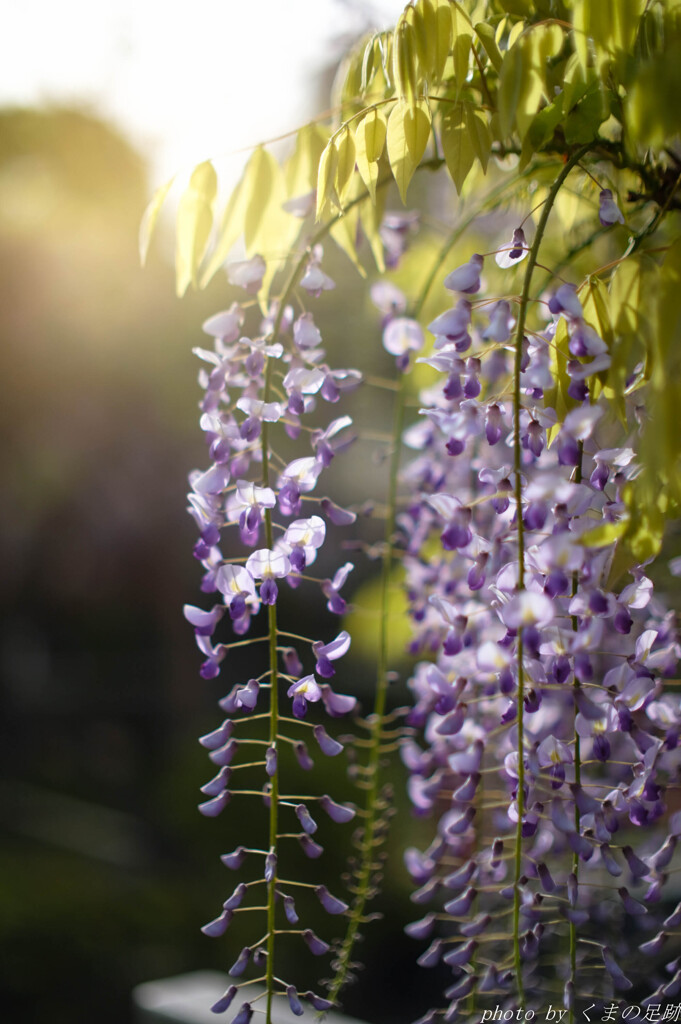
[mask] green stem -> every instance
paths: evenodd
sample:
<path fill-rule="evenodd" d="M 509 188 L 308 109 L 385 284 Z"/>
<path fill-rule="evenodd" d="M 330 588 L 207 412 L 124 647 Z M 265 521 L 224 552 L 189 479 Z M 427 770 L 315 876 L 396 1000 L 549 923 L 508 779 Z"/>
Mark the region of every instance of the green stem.
<path fill-rule="evenodd" d="M 576 925 L 571 921 L 569 927 L 570 978 L 576 993 L 577 955 L 577 932 Z M 576 787 L 581 785 L 581 738 L 575 727 L 574 732 L 574 775 Z M 583 442 L 579 441 L 579 461 L 576 468 L 575 477 L 575 482 L 579 484 L 582 480 Z M 572 861 L 572 871 L 579 887 L 579 869 L 580 861 L 579 856 L 575 851 Z M 578 805 L 575 800 L 574 815 L 575 834 L 580 835 L 581 817 Z M 572 580 L 572 598 L 577 594 L 579 586 L 579 571 L 575 569 Z M 574 1024 L 574 1005 L 571 1005 L 569 1011 L 569 1024 Z M 572 616 L 572 628 L 575 633 L 578 629 L 578 616 Z M 579 681 L 575 675 L 573 681 L 573 690 L 577 691 L 579 687 Z M 575 719 L 577 714 L 577 707 L 575 703 Z"/>
<path fill-rule="evenodd" d="M 274 963 L 274 954 L 276 926 L 276 860 L 275 868 L 267 888 L 267 958 L 265 982 L 266 986 L 266 1017 L 265 1024 L 272 1024 L 272 1004 L 275 986 Z M 276 604 L 270 604 L 268 609 L 270 683 L 269 744 L 276 747 L 278 728 L 278 677 L 277 622 Z M 269 852 L 277 856 L 278 811 L 279 801 L 279 775 L 277 767 L 270 779 L 269 836 Z M 269 465 L 268 424 L 265 420 L 262 429 L 261 439 L 262 461 L 262 478 L 263 486 L 269 486 Z M 266 545 L 269 549 L 273 549 L 273 535 L 271 510 L 265 509 L 265 529 Z M 265 376 L 264 401 L 269 401 L 273 361 L 268 357 Z"/>
<path fill-rule="evenodd" d="M 524 332 L 532 278 L 541 244 L 551 211 L 561 187 L 573 168 L 591 147 L 587 145 L 582 147 L 569 159 L 552 185 L 542 211 L 528 256 L 516 327 L 513 384 L 514 434 L 514 460 L 516 519 L 518 550 L 518 591 L 523 592 L 525 585 L 525 563 L 524 526 L 522 514 L 522 454 L 520 430 L 521 397 L 520 383 Z M 517 989 L 520 1006 L 524 1006 L 524 993 L 520 944 L 520 879 L 522 871 L 522 828 L 525 811 L 524 730 L 524 679 L 522 631 L 519 630 L 517 642 L 517 665 L 518 677 L 517 700 L 517 743 L 518 759 L 517 822 L 515 844 L 515 854 L 513 920 L 513 950 Z"/>
<path fill-rule="evenodd" d="M 339 965 L 329 990 L 329 999 L 335 1001 L 346 980 L 350 967 L 352 953 L 370 894 L 373 858 L 377 827 L 380 822 L 379 806 L 381 741 L 387 700 L 388 681 L 389 597 L 390 576 L 392 570 L 396 516 L 398 475 L 406 400 L 406 373 L 400 377 L 395 404 L 392 448 L 389 471 L 388 506 L 381 574 L 381 607 L 379 627 L 379 646 L 377 664 L 377 681 L 370 737 L 371 745 L 367 770 L 366 813 L 360 849 L 361 865 L 356 882 L 356 893 L 346 934 L 338 957 Z"/>

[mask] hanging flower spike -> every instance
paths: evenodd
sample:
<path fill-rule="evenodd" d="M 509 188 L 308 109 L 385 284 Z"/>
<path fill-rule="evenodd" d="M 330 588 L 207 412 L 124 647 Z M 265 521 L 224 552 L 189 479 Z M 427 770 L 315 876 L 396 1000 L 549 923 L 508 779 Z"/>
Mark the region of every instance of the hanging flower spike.
<path fill-rule="evenodd" d="M 495 257 L 495 261 L 498 266 L 503 269 L 507 269 L 521 262 L 527 255 L 529 251 L 525 238 L 524 232 L 522 228 L 516 228 L 513 232 L 512 240 L 509 246 L 505 247 L 498 252 Z"/>
<path fill-rule="evenodd" d="M 293 698 L 293 715 L 297 718 L 301 719 L 305 716 L 308 702 L 316 702 L 320 700 L 322 696 L 321 689 L 313 674 L 311 674 L 291 684 L 286 695 Z"/>
<path fill-rule="evenodd" d="M 334 640 L 327 644 L 324 644 L 320 641 L 316 641 L 312 646 L 313 653 L 317 662 L 316 669 L 317 674 L 324 678 L 331 678 L 336 672 L 331 662 L 343 656 L 349 649 L 351 642 L 351 638 L 348 632 L 343 629 Z"/>
<path fill-rule="evenodd" d="M 617 204 L 614 198 L 611 190 L 606 188 L 601 190 L 599 194 L 599 218 L 600 222 L 603 227 L 609 227 L 616 223 L 624 224 L 624 217 Z"/>
<path fill-rule="evenodd" d="M 291 563 L 284 553 L 268 549 L 259 549 L 250 556 L 246 563 L 246 570 L 256 579 L 261 579 L 260 594 L 261 601 L 268 606 L 276 603 L 278 591 L 274 578 L 285 578 L 291 571 Z"/>
<path fill-rule="evenodd" d="M 474 253 L 466 264 L 461 265 L 449 274 L 444 281 L 444 285 L 448 290 L 466 294 L 475 294 L 480 290 L 481 284 L 480 276 L 484 261 L 481 255 Z"/>

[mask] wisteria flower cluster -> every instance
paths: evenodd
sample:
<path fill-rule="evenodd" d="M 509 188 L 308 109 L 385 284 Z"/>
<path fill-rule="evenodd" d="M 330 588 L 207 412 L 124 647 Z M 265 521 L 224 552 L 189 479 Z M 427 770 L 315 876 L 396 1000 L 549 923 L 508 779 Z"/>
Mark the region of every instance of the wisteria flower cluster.
<path fill-rule="evenodd" d="M 655 825 L 668 813 L 667 788 L 679 779 L 681 699 L 664 691 L 663 680 L 674 672 L 679 650 L 672 614 L 656 599 L 644 566 L 631 566 L 625 583 L 610 584 L 615 545 L 599 541 L 593 530 L 600 523 L 616 523 L 624 513 L 620 490 L 637 472 L 633 446 L 638 442 L 609 416 L 597 376 L 611 363 L 606 344 L 586 321 L 576 286 L 562 283 L 545 297 L 546 328 L 526 333 L 507 302 L 479 299 L 484 258 L 475 254 L 443 280 L 456 303 L 428 326 L 434 337 L 434 354 L 420 358 L 444 379 L 422 394 L 421 419 L 405 433 L 405 444 L 417 453 L 404 472 L 411 493 L 417 495 L 400 516 L 416 655 L 421 657 L 410 683 L 415 702 L 407 721 L 424 730 L 425 745 L 409 740 L 402 749 L 415 813 L 437 817 L 437 831 L 428 850 L 408 849 L 406 865 L 418 888 L 412 896 L 416 904 L 439 904 L 407 929 L 414 938 L 434 940 L 418 961 L 427 968 L 443 960 L 453 971 L 445 1009 L 428 1012 L 420 1024 L 464 1018 L 475 990 L 477 1007 L 540 1008 L 547 998 L 546 961 L 557 959 L 563 1006 L 574 1009 L 576 999 L 600 1002 L 633 988 L 639 954 L 657 955 L 679 923 L 678 907 L 661 925 L 655 913 L 681 829 L 681 815 L 673 816 L 661 841 Z M 573 405 L 560 424 L 551 397 L 555 390 L 552 351 L 566 343 L 567 394 Z M 654 1004 L 681 989 L 677 960 L 645 1001 Z M 528 254 L 520 228 L 512 238 L 519 260 Z M 637 932 L 633 951 L 621 938 L 631 927 Z M 385 329 L 384 346 L 393 352 L 391 327 Z M 432 535 L 439 536 L 439 552 L 433 556 Z"/>
<path fill-rule="evenodd" d="M 298 735 L 305 726 L 322 755 L 334 758 L 344 747 L 322 725 L 305 722 L 309 704 L 320 704 L 331 719 L 351 713 L 357 700 L 335 691 L 330 682 L 351 641 L 346 629 L 330 640 L 306 638 L 280 630 L 276 610 L 281 584 L 296 587 L 306 580 L 325 541 L 327 523 L 349 525 L 356 515 L 314 493 L 325 467 L 353 441 L 350 416 L 340 416 L 321 429 L 306 426 L 319 401 L 334 404 L 361 379 L 354 370 L 332 370 L 326 363 L 320 333 L 308 311 L 295 318 L 289 305 L 273 311 L 253 338 L 243 334 L 247 310 L 236 304 L 203 323 L 214 346 L 194 350 L 204 365 L 199 380 L 204 392 L 200 420 L 212 461 L 210 468 L 190 475 L 189 509 L 200 533 L 194 552 L 204 569 L 202 591 L 219 599 L 209 611 L 187 604 L 184 615 L 195 629 L 196 642 L 204 658 L 200 673 L 206 680 L 218 677 L 235 644 L 267 642 L 270 666 L 257 676 L 236 682 L 218 704 L 227 716 L 220 726 L 200 739 L 218 773 L 201 788 L 206 799 L 198 808 L 205 817 L 217 817 L 234 798 L 260 796 L 268 810 L 268 839 L 260 849 L 238 847 L 221 858 L 226 867 L 237 870 L 246 862 L 259 864 L 255 877 L 239 882 L 217 917 L 202 929 L 208 936 L 222 936 L 239 911 L 266 914 L 265 933 L 242 949 L 229 974 L 239 979 L 250 965 L 263 968 L 268 987 L 268 1014 L 274 987 L 287 999 L 294 1016 L 303 1013 L 301 998 L 320 1011 L 332 1004 L 312 991 L 299 995 L 294 985 L 275 980 L 275 936 L 297 934 L 315 956 L 329 953 L 330 945 L 300 923 L 293 892 L 309 887 L 330 915 L 343 915 L 349 906 L 321 884 L 281 879 L 278 869 L 280 844 L 294 837 L 307 858 L 317 859 L 324 851 L 316 840 L 315 806 L 338 824 L 351 821 L 356 810 L 329 797 L 289 797 L 282 790 L 280 755 L 283 746 L 291 746 L 301 770 L 310 771 L 314 764 L 307 743 Z M 341 590 L 353 566 L 346 561 L 330 579 L 316 580 L 331 612 L 342 616 L 346 606 Z M 280 426 L 290 439 L 305 438 L 309 454 L 287 461 L 278 456 L 273 440 L 274 426 Z M 320 268 L 321 251 L 314 250 L 300 284 L 314 294 L 333 285 Z M 268 620 L 264 636 L 230 643 L 215 638 L 226 616 L 235 635 L 245 636 L 267 608 Z M 237 784 L 239 770 L 262 768 L 262 790 L 247 790 Z M 217 1013 L 227 1010 L 242 988 L 254 982 L 235 982 L 212 1008 Z M 253 276 L 264 272 L 264 260 L 258 258 L 239 272 L 239 282 L 250 291 Z M 233 1021 L 246 1024 L 254 1013 L 251 1002 L 244 1001 Z M 268 722 L 268 738 L 252 733 L 250 723 Z M 267 891 L 265 906 L 254 904 L 250 898 L 261 886 Z M 239 545 L 249 553 L 239 557 L 222 555 L 225 539 L 231 552 Z M 279 688 L 282 682 L 290 705 L 281 710 Z"/>
<path fill-rule="evenodd" d="M 242 929 L 230 986 L 212 1008 L 241 1024 L 281 1003 L 294 1015 L 331 1009 L 355 972 L 357 942 L 382 879 L 392 796 L 386 764 L 399 751 L 418 833 L 404 856 L 418 918 L 407 925 L 420 965 L 449 984 L 418 1024 L 524 1019 L 551 1002 L 571 1024 L 585 1011 L 651 1010 L 681 996 L 681 907 L 674 892 L 681 818 L 674 801 L 681 782 L 681 698 L 672 679 L 681 652 L 672 612 L 653 585 L 667 522 L 681 515 L 680 367 L 681 273 L 679 122 L 656 97 L 676 94 L 681 24 L 674 4 L 525 0 L 409 0 L 393 31 L 375 33 L 348 55 L 332 107 L 341 117 L 303 126 L 281 165 L 265 144 L 254 149 L 220 221 L 213 219 L 218 177 L 210 160 L 195 168 L 179 206 L 177 291 L 208 282 L 227 263 L 227 279 L 247 297 L 204 322 L 210 344 L 200 348 L 201 422 L 211 465 L 190 475 L 189 509 L 199 533 L 194 553 L 202 568 L 203 606 L 186 605 L 208 683 L 228 675 L 222 724 L 200 740 L 218 774 L 202 787 L 201 813 L 211 819 L 244 800 L 264 809 L 261 842 L 224 853 L 224 866 L 243 873 L 205 934 L 220 937 L 240 914 L 263 925 Z M 310 301 L 333 302 L 334 286 L 321 246 L 332 239 L 364 276 L 370 256 L 379 270 L 367 287 L 380 321 L 370 372 L 331 367 Z M 372 442 L 386 447 L 357 509 L 382 520 L 381 531 L 321 491 L 330 465 L 350 449 L 372 397 L 350 417 L 343 399 L 361 384 L 390 396 L 392 429 L 370 429 Z M 289 849 L 321 872 L 317 809 L 339 824 L 358 818 L 348 870 L 342 880 L 282 877 Z M 356 699 L 335 683 L 351 643 L 350 597 L 372 641 L 373 706 L 360 718 Z M 280 946 L 289 934 L 316 955 L 334 953 L 324 997 L 279 976 Z M 313 768 L 312 755 L 340 756 L 345 746 L 358 807 L 287 781 Z M 324 636 L 282 629 L 282 594 L 315 587 L 323 606 L 342 621 Z M 392 593 L 399 584 L 406 595 L 409 669 L 391 663 Z M 334 945 L 304 925 L 306 888 L 343 929 Z M 344 550 L 369 554 L 359 599 L 353 593 L 353 562 L 330 554 L 331 528 L 344 528 Z M 447 217 L 439 184 L 419 192 L 420 209 L 406 209 L 409 182 L 424 172 L 447 176 Z M 391 702 L 390 684 L 402 674 L 408 707 Z M 336 737 L 332 720 L 353 714 L 353 735 Z M 247 678 L 236 677 L 236 648 L 248 649 Z M 385 209 L 393 185 L 405 210 Z M 150 205 L 153 223 L 167 188 Z M 238 242 L 248 258 L 230 261 Z"/>

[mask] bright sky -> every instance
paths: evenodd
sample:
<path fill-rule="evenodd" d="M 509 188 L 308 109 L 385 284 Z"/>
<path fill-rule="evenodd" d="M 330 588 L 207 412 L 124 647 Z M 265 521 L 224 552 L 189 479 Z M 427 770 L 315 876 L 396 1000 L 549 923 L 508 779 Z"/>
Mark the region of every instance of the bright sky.
<path fill-rule="evenodd" d="M 372 25 L 392 25 L 406 0 L 191 0 L 94 0 L 16 0 L 5 8 L 0 45 L 0 105 L 74 101 L 111 118 L 152 160 L 152 177 L 157 183 L 207 157 L 217 157 L 296 127 L 310 112 L 310 79 L 341 49 L 339 38 Z"/>

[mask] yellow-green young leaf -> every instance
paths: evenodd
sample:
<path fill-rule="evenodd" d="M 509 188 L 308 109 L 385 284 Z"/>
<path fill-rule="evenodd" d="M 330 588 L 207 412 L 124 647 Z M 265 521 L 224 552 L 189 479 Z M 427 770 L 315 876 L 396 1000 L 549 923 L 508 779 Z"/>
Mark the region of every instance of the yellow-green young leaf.
<path fill-rule="evenodd" d="M 275 158 L 261 146 L 256 149 L 249 164 L 248 190 L 249 194 L 244 223 L 244 238 L 247 251 L 251 249 L 255 241 L 269 200 L 272 194 L 275 178 L 281 170 Z"/>
<path fill-rule="evenodd" d="M 417 61 L 415 31 L 404 16 L 397 23 L 393 39 L 393 77 L 398 95 L 413 107 L 416 99 Z"/>
<path fill-rule="evenodd" d="M 208 262 L 202 273 L 199 286 L 204 289 L 228 257 L 234 244 L 243 232 L 245 215 L 249 195 L 248 190 L 249 162 L 239 182 L 231 194 L 221 220 L 217 242 Z"/>
<path fill-rule="evenodd" d="M 355 142 L 350 129 L 346 127 L 334 140 L 334 146 L 337 152 L 335 184 L 336 193 L 342 206 L 344 202 L 351 184 L 355 168 L 355 155 L 356 151 Z"/>
<path fill-rule="evenodd" d="M 382 188 L 377 191 L 375 201 L 367 201 L 359 204 L 359 218 L 362 230 L 371 249 L 379 273 L 385 273 L 384 250 L 383 242 L 380 235 L 380 225 L 384 214 L 386 199 L 386 189 Z"/>
<path fill-rule="evenodd" d="M 532 0 L 500 0 L 500 7 L 510 14 L 522 17 L 530 16 L 534 13 Z"/>
<path fill-rule="evenodd" d="M 491 147 L 492 140 L 488 124 L 484 113 L 469 103 L 463 103 L 466 123 L 471 143 L 476 156 L 480 162 L 484 173 L 486 173 Z"/>
<path fill-rule="evenodd" d="M 626 533 L 629 523 L 628 516 L 615 522 L 605 522 L 594 528 L 582 534 L 579 539 L 581 544 L 588 547 L 599 548 L 607 546 L 620 539 Z"/>
<path fill-rule="evenodd" d="M 285 180 L 287 197 L 292 198 L 307 194 L 316 188 L 317 182 L 317 175 L 320 157 L 328 141 L 328 130 L 313 122 L 302 127 L 297 134 L 294 152 L 287 161 L 285 167 Z"/>
<path fill-rule="evenodd" d="M 364 52 L 362 60 L 361 71 L 360 90 L 362 95 L 365 95 L 370 86 L 376 72 L 376 51 L 375 46 L 377 37 L 375 33 L 367 43 Z"/>
<path fill-rule="evenodd" d="M 452 19 L 448 3 L 438 2 L 435 11 L 436 35 L 431 58 L 431 69 L 434 82 L 441 81 L 450 50 L 452 31 Z"/>
<path fill-rule="evenodd" d="M 509 32 L 507 44 L 508 49 L 512 48 L 525 30 L 525 24 L 523 21 L 519 21 L 514 24 Z"/>
<path fill-rule="evenodd" d="M 570 357 L 568 345 L 569 339 L 565 318 L 561 317 L 558 321 L 550 354 L 551 364 L 550 368 L 554 383 L 552 387 L 545 390 L 545 405 L 556 410 L 557 422 L 547 432 L 547 446 L 551 445 L 559 433 L 567 413 L 577 404 L 570 396 L 568 390 L 571 381 L 567 371 L 567 362 Z"/>
<path fill-rule="evenodd" d="M 507 136 L 512 128 L 520 100 L 528 78 L 532 70 L 527 64 L 521 47 L 517 46 L 508 50 L 504 56 L 499 79 L 498 100 L 500 128 L 503 136 Z"/>
<path fill-rule="evenodd" d="M 452 53 L 455 79 L 458 91 L 465 85 L 469 69 L 473 32 L 470 21 L 457 4 L 453 4 L 451 9 L 452 25 Z"/>
<path fill-rule="evenodd" d="M 359 203 L 340 216 L 330 229 L 330 235 L 341 249 L 348 257 L 363 278 L 367 276 L 357 254 L 357 241 L 359 218 Z"/>
<path fill-rule="evenodd" d="M 382 111 L 378 109 L 371 109 L 356 127 L 355 140 L 356 149 L 355 158 L 359 172 L 374 202 L 376 193 L 376 185 L 378 178 L 378 161 L 384 149 L 386 136 L 386 122 Z"/>
<path fill-rule="evenodd" d="M 335 190 L 335 182 L 338 153 L 333 141 L 329 141 L 320 158 L 318 173 L 316 215 L 317 220 L 321 219 L 332 206 L 340 206 Z"/>
<path fill-rule="evenodd" d="M 333 105 L 344 107 L 351 104 L 360 96 L 362 87 L 362 68 L 365 50 L 365 44 L 360 44 L 342 63 L 336 80 L 341 82 L 340 89 L 334 87 Z"/>
<path fill-rule="evenodd" d="M 189 184 L 179 202 L 177 218 L 176 259 L 176 289 L 179 296 L 183 295 L 190 283 L 195 285 L 197 281 L 197 271 L 208 242 L 213 222 L 213 214 L 212 209 L 217 189 L 217 176 L 210 161 L 205 161 L 196 167 L 191 176 Z"/>
<path fill-rule="evenodd" d="M 541 74 L 544 79 L 546 74 L 546 63 L 560 53 L 564 42 L 564 31 L 560 26 L 554 23 L 548 24 L 544 23 L 533 27 L 528 33 L 533 53 L 532 60 L 535 67 Z"/>
<path fill-rule="evenodd" d="M 431 73 L 437 54 L 437 20 L 435 10 L 431 0 L 419 0 L 413 9 L 413 21 L 416 49 L 420 65 L 425 74 Z"/>
<path fill-rule="evenodd" d="M 448 170 L 459 194 L 466 179 L 472 167 L 475 157 L 475 153 L 463 103 L 457 103 L 447 108 L 442 120 L 442 146 Z"/>
<path fill-rule="evenodd" d="M 161 209 L 175 178 L 173 177 L 161 186 L 155 193 L 144 212 L 139 229 L 139 249 L 141 266 L 145 265 L 146 259 L 151 238 Z"/>
<path fill-rule="evenodd" d="M 483 46 L 492 65 L 497 72 L 501 69 L 503 58 L 495 38 L 495 32 L 492 26 L 485 22 L 480 22 L 474 25 L 474 30 Z"/>
<path fill-rule="evenodd" d="M 428 106 L 424 100 L 419 100 L 412 110 L 405 101 L 398 101 L 390 115 L 387 126 L 387 150 L 390 163 L 402 200 L 405 205 L 408 185 L 425 151 L 430 133 L 431 116 Z"/>
<path fill-rule="evenodd" d="M 587 73 L 589 62 L 589 7 L 593 0 L 574 0 L 573 11 L 573 38 L 575 47 L 575 51 L 585 77 Z"/>

